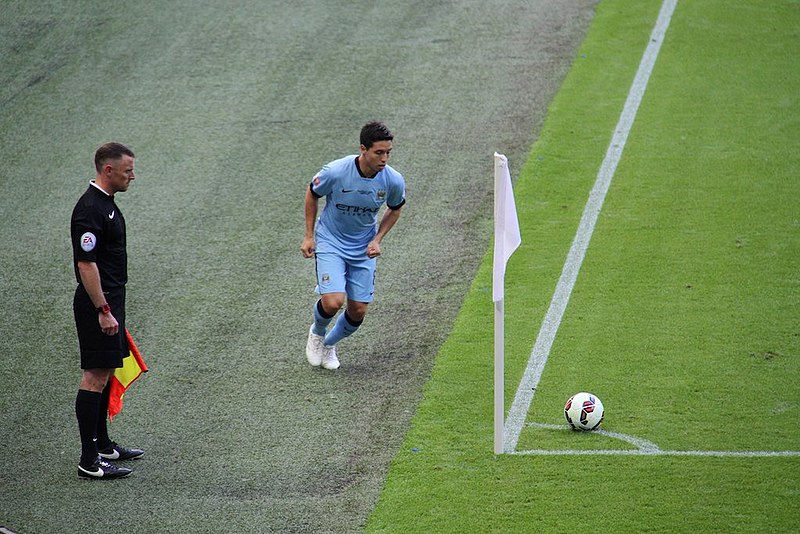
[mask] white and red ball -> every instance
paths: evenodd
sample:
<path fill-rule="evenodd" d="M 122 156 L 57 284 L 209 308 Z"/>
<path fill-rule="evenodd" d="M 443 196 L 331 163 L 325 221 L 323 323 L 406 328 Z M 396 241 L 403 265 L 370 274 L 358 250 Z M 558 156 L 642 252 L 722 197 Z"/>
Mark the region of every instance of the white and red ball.
<path fill-rule="evenodd" d="M 565 418 L 570 425 L 574 430 L 592 431 L 599 428 L 604 418 L 604 408 L 602 403 L 596 395 L 585 392 L 581 392 L 572 396 L 567 402 L 564 409 Z"/>

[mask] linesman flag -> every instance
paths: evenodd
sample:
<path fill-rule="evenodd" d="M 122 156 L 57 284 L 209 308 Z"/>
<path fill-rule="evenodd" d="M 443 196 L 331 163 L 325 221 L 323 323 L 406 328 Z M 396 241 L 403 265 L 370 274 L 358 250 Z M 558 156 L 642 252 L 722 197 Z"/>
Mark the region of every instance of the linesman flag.
<path fill-rule="evenodd" d="M 149 371 L 143 359 L 128 330 L 126 328 L 126 334 L 129 350 L 129 355 L 123 359 L 123 366 L 115 370 L 110 382 L 110 392 L 108 408 L 108 418 L 110 422 L 121 410 L 123 402 L 123 396 L 129 386 L 144 373 Z"/>
<path fill-rule="evenodd" d="M 504 300 L 504 278 L 507 261 L 521 243 L 521 238 L 512 185 L 507 159 L 504 155 L 494 152 L 495 164 L 495 188 L 494 217 L 495 223 L 493 269 L 493 302 Z"/>

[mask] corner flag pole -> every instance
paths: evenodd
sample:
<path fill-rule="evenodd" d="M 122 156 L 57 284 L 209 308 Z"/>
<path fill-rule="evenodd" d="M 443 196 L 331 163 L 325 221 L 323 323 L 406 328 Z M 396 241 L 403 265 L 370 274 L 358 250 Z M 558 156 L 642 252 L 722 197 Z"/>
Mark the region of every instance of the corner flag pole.
<path fill-rule="evenodd" d="M 494 303 L 494 454 L 502 454 L 504 446 L 504 412 L 504 304 L 502 300 Z"/>
<path fill-rule="evenodd" d="M 494 240 L 493 273 L 494 331 L 494 454 L 503 454 L 504 446 L 503 440 L 504 430 L 504 278 L 506 265 L 509 258 L 521 243 L 520 231 L 507 159 L 503 154 L 494 153 Z"/>

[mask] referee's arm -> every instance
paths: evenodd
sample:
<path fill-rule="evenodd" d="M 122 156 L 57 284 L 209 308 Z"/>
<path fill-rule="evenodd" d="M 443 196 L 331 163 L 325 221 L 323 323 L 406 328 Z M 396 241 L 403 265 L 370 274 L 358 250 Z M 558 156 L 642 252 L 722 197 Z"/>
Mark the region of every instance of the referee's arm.
<path fill-rule="evenodd" d="M 99 271 L 95 262 L 80 260 L 77 263 L 82 285 L 84 286 L 95 308 L 99 308 L 104 305 L 106 301 L 102 288 Z M 101 329 L 106 335 L 117 335 L 119 326 L 118 322 L 114 316 L 112 309 L 111 313 L 105 314 L 98 311 L 98 318 Z"/>

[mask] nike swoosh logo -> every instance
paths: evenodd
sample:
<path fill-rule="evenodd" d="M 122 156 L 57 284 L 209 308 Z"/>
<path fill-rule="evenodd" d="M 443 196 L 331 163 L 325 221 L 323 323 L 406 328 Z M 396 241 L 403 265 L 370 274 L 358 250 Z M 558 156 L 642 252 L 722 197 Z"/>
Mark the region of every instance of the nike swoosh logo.
<path fill-rule="evenodd" d="M 350 193 L 354 191 L 355 190 L 350 190 L 342 189 L 342 193 Z"/>
<path fill-rule="evenodd" d="M 109 216 L 109 220 L 113 220 L 113 219 L 115 215 L 115 211 L 112 211 L 110 215 Z"/>
<path fill-rule="evenodd" d="M 103 477 L 104 473 L 103 469 L 98 468 L 94 471 L 91 471 L 84 468 L 79 465 L 78 468 L 85 473 L 91 476 L 101 478 L 99 477 Z"/>
<path fill-rule="evenodd" d="M 105 459 L 110 460 L 114 460 L 119 459 L 120 455 L 119 453 L 116 449 L 112 449 L 113 452 L 109 454 L 104 454 L 101 456 Z"/>

